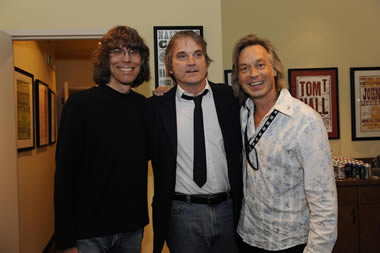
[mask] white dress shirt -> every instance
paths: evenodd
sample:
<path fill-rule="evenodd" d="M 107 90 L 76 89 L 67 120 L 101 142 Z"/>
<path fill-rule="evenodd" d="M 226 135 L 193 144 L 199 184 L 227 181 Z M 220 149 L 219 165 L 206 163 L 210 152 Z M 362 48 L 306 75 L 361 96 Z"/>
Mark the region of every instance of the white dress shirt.
<path fill-rule="evenodd" d="M 259 126 L 255 128 L 253 119 L 254 105 L 251 99 L 247 99 L 246 104 L 241 110 L 242 133 L 244 143 L 244 133 L 247 125 L 248 138 L 256 135 L 265 123 L 267 118 L 275 108 L 279 111 L 277 116 L 256 145 L 259 170 L 254 170 L 248 163 L 243 149 L 243 167 L 244 199 L 237 231 L 246 243 L 250 245 L 272 251 L 286 249 L 301 244 L 308 243 L 304 251 L 318 253 L 331 252 L 337 237 L 337 196 L 330 147 L 325 126 L 319 114 L 309 106 L 291 96 L 288 90 L 283 89 L 273 107 L 264 118 Z M 252 151 L 250 155 L 252 161 L 256 164 L 256 157 Z"/>
<path fill-rule="evenodd" d="M 177 149 L 177 158 L 176 181 L 175 191 L 187 194 L 209 194 L 230 191 L 228 176 L 226 155 L 224 147 L 224 143 L 218 119 L 212 91 L 207 81 L 205 89 L 210 91 L 203 96 L 202 103 L 203 118 L 205 135 L 206 162 L 207 164 L 207 180 L 201 189 L 193 180 L 193 124 L 194 100 L 186 100 L 181 97 L 183 93 L 189 96 L 194 96 L 186 92 L 177 84 L 176 101 L 177 131 L 178 142 Z"/>

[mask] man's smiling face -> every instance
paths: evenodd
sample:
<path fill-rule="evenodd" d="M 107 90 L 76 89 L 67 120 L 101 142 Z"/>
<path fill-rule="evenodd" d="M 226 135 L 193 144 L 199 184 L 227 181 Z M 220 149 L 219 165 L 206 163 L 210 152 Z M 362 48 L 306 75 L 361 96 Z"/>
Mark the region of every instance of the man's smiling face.
<path fill-rule="evenodd" d="M 123 48 L 119 48 L 117 53 L 110 53 L 110 74 L 111 72 L 110 80 L 110 84 L 117 85 L 115 86 L 122 85 L 132 85 L 136 79 L 140 72 L 140 68 L 142 61 L 140 54 L 134 50 Z"/>

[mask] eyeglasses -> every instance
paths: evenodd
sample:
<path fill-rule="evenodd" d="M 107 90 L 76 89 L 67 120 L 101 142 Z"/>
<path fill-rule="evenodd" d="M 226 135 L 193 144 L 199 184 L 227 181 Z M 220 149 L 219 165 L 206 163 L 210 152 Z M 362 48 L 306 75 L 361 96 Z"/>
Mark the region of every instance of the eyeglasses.
<path fill-rule="evenodd" d="M 248 112 L 247 119 L 247 124 L 245 130 L 244 139 L 245 137 L 245 146 L 246 158 L 250 166 L 255 170 L 259 170 L 259 163 L 258 158 L 257 151 L 255 148 L 256 145 L 265 132 L 269 127 L 279 112 L 277 109 L 274 109 L 267 119 L 263 126 L 257 134 L 249 139 L 248 138 L 248 132 L 247 134 L 248 124 L 249 114 Z M 253 161 L 252 157 L 256 159 Z M 252 154 L 253 150 L 255 152 Z"/>
<path fill-rule="evenodd" d="M 245 133 L 244 138 L 245 136 L 245 148 L 246 158 L 250 166 L 255 170 L 259 170 L 259 163 L 257 153 L 257 151 L 254 144 L 250 144 L 252 141 L 252 137 L 249 139 L 248 140 L 247 127 L 246 125 Z M 254 162 L 252 158 L 253 157 L 255 158 Z"/>
<path fill-rule="evenodd" d="M 132 58 L 136 58 L 140 56 L 140 54 L 138 50 L 134 49 L 130 49 L 124 50 L 119 48 L 115 48 L 115 49 L 110 50 L 110 55 L 115 58 L 120 58 L 126 55 L 127 54 Z"/>

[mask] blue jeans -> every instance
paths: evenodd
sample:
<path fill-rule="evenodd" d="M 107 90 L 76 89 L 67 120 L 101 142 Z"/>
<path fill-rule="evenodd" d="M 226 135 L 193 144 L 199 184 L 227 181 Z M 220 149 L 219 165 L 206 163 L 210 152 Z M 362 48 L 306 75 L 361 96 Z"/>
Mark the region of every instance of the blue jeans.
<path fill-rule="evenodd" d="M 172 204 L 167 243 L 171 253 L 238 253 L 235 237 L 235 231 L 233 221 L 232 200 L 229 199 L 216 205 L 188 203 L 174 200 Z"/>
<path fill-rule="evenodd" d="M 104 236 L 86 239 L 77 240 L 76 243 L 79 253 L 141 253 L 141 244 L 144 230 L 141 228 L 134 232 L 119 233 L 107 236 Z"/>

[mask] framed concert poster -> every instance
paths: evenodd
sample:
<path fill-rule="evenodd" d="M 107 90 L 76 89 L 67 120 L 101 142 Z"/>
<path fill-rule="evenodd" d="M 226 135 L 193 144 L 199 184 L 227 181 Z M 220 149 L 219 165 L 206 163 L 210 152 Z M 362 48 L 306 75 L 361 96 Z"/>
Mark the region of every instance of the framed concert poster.
<path fill-rule="evenodd" d="M 329 139 L 340 139 L 339 120 L 338 77 L 338 68 L 306 68 L 304 69 L 288 69 L 288 77 L 291 95 L 295 97 L 311 107 L 320 114 L 327 130 Z"/>
<path fill-rule="evenodd" d="M 15 71 L 14 75 L 16 95 L 16 111 L 17 133 L 17 150 L 22 151 L 34 149 L 35 145 L 34 122 L 34 95 L 33 91 L 34 75 L 20 68 L 15 67 Z"/>
<path fill-rule="evenodd" d="M 36 82 L 36 93 L 35 91 L 36 97 L 36 122 L 37 135 L 36 133 L 37 139 L 37 147 L 40 147 L 45 146 L 49 144 L 49 100 L 48 95 L 49 97 L 49 90 L 48 85 L 40 80 L 37 79 Z"/>
<path fill-rule="evenodd" d="M 162 86 L 166 86 L 170 87 L 174 86 L 174 81 L 167 75 L 165 65 L 165 51 L 170 40 L 175 33 L 179 31 L 190 30 L 194 31 L 203 37 L 203 26 L 154 26 L 154 49 L 155 71 L 155 87 Z"/>
<path fill-rule="evenodd" d="M 369 140 L 380 140 L 380 67 L 358 67 L 356 68 L 350 68 L 351 90 L 351 113 L 352 135 L 352 141 Z"/>
<path fill-rule="evenodd" d="M 57 128 L 57 110 L 55 93 L 51 90 L 49 88 L 49 100 L 48 98 L 49 104 L 49 144 L 53 144 L 56 142 Z"/>

